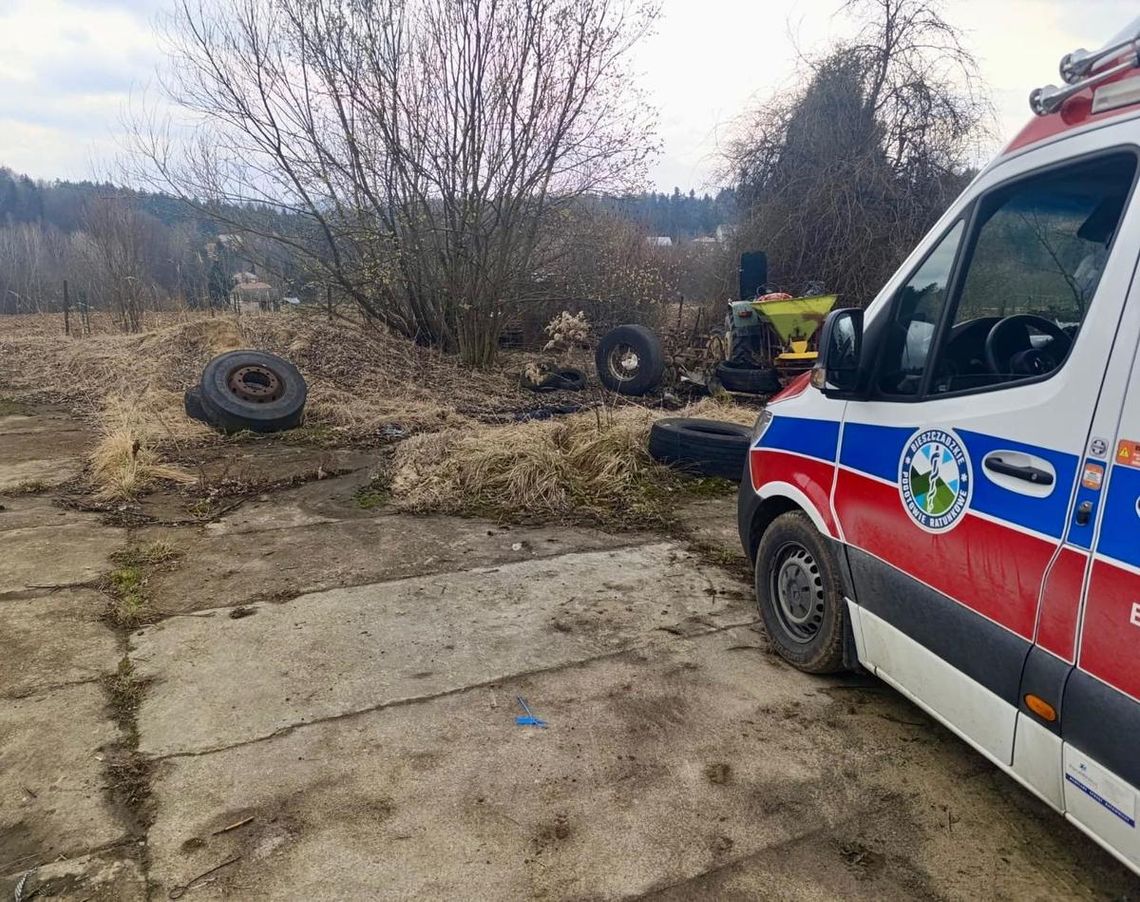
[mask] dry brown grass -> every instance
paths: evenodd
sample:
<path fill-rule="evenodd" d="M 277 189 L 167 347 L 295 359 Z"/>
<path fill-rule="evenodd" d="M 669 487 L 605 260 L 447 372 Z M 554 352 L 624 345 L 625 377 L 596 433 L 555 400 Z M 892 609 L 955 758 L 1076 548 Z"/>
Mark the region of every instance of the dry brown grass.
<path fill-rule="evenodd" d="M 182 395 L 212 356 L 238 347 L 253 347 L 284 355 L 298 366 L 310 384 L 306 420 L 332 442 L 369 441 L 388 436 L 396 426 L 402 434 L 441 433 L 411 440 L 397 452 L 401 504 L 414 509 L 471 509 L 562 514 L 577 509 L 598 520 L 604 512 L 638 500 L 649 481 L 641 477 L 658 471 L 644 454 L 645 438 L 653 413 L 632 405 L 562 420 L 496 427 L 480 426 L 471 413 L 540 404 L 548 400 L 519 388 L 517 373 L 527 358 L 507 354 L 498 369 L 480 372 L 461 368 L 453 358 L 354 322 L 326 320 L 322 315 L 283 314 L 241 317 L 196 314 L 150 314 L 145 333 L 130 335 L 115 332 L 108 318 L 96 318 L 92 336 L 65 337 L 58 316 L 0 316 L 1 388 L 25 400 L 66 405 L 89 416 L 102 435 L 89 460 L 97 494 L 108 500 L 133 498 L 160 481 L 191 483 L 195 477 L 171 463 L 182 446 L 217 440 L 209 429 L 184 416 Z M 717 408 L 714 417 L 733 418 L 734 408 Z M 750 424 L 753 411 L 738 415 Z"/>
<path fill-rule="evenodd" d="M 515 520 L 546 519 L 584 520 L 604 524 L 655 524 L 665 519 L 670 494 L 679 486 L 676 473 L 655 463 L 647 453 L 648 434 L 653 421 L 668 414 L 640 407 L 626 406 L 617 409 L 594 410 L 558 419 L 468 430 L 451 430 L 411 438 L 398 446 L 394 456 L 391 487 L 394 502 L 402 509 L 421 512 L 474 513 Z M 753 409 L 704 401 L 676 415 L 705 417 L 751 424 L 757 415 Z"/>
<path fill-rule="evenodd" d="M 195 368 L 214 354 L 240 345 L 241 334 L 231 321 L 219 318 L 181 321 L 138 335 L 103 333 L 70 339 L 34 326 L 3 337 L 0 348 L 13 363 L 10 379 L 24 395 L 39 401 L 65 404 L 89 415 L 101 436 L 89 455 L 90 472 L 99 497 L 106 500 L 130 499 L 159 481 L 192 482 L 193 476 L 164 462 L 163 447 L 201 439 L 211 434 L 204 426 L 185 417 L 182 405 L 182 387 L 193 381 Z"/>
<path fill-rule="evenodd" d="M 90 469 L 98 494 L 105 499 L 130 499 L 159 481 L 192 482 L 194 477 L 168 462 L 182 444 L 211 440 L 211 430 L 184 416 L 182 391 L 197 381 L 206 362 L 215 354 L 241 347 L 254 347 L 282 354 L 297 363 L 310 385 L 307 420 L 343 442 L 384 436 L 391 426 L 405 433 L 435 430 L 471 422 L 459 409 L 487 403 L 488 398 L 525 400 L 507 372 L 471 373 L 460 369 L 452 359 L 383 333 L 348 322 L 327 322 L 321 317 L 284 314 L 242 317 L 152 313 L 146 322 L 151 331 L 133 335 L 116 332 L 108 317 L 95 317 L 91 336 L 63 336 L 58 316 L 0 317 L 0 354 L 6 391 L 35 402 L 65 405 L 89 416 L 102 436 L 90 456 Z"/>

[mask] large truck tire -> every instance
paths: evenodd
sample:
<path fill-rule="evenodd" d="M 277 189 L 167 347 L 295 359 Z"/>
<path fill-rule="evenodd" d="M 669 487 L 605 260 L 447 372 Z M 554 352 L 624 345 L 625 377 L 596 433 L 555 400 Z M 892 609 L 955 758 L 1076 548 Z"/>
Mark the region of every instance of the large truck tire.
<path fill-rule="evenodd" d="M 618 326 L 605 335 L 598 344 L 595 357 L 596 368 L 602 385 L 622 395 L 637 396 L 645 395 L 661 384 L 665 363 L 663 347 L 653 331 L 643 326 L 630 324 Z"/>
<path fill-rule="evenodd" d="M 236 350 L 216 356 L 204 367 L 200 391 L 201 403 L 208 421 L 213 425 L 227 432 L 250 431 L 264 433 L 286 430 L 298 426 L 302 422 L 307 395 L 307 385 L 297 368 L 287 360 L 269 353 L 251 350 Z"/>

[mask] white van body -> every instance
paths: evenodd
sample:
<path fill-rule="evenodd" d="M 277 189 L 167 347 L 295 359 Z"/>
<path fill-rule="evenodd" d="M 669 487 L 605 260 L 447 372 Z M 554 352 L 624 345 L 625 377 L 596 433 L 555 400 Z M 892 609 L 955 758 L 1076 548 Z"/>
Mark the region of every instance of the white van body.
<path fill-rule="evenodd" d="M 794 383 L 770 403 L 755 432 L 739 504 L 741 540 L 756 563 L 760 608 L 785 657 L 812 670 L 835 669 L 839 637 L 823 633 L 842 628 L 843 662 L 870 670 L 931 714 L 1132 868 L 1140 872 L 1140 463 L 1140 198 L 1140 71 L 1136 54 L 1140 20 L 1111 42 L 1105 58 L 1068 72 L 1077 84 L 1035 99 L 1042 111 L 949 209 L 864 313 L 858 387 L 836 390 L 826 369 Z M 778 544 L 767 533 L 790 517 L 806 518 L 830 550 L 825 553 L 792 531 Z M 827 611 L 827 587 L 825 554 L 841 576 L 840 614 Z"/>

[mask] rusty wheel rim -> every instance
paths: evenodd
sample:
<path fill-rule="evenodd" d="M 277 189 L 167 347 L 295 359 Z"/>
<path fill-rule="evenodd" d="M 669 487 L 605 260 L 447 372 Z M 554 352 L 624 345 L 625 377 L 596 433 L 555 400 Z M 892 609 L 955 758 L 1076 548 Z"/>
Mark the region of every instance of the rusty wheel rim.
<path fill-rule="evenodd" d="M 230 391 L 237 397 L 244 401 L 254 403 L 268 403 L 279 399 L 283 393 L 284 386 L 280 377 L 271 369 L 258 365 L 248 365 L 237 368 L 230 373 L 227 382 Z"/>

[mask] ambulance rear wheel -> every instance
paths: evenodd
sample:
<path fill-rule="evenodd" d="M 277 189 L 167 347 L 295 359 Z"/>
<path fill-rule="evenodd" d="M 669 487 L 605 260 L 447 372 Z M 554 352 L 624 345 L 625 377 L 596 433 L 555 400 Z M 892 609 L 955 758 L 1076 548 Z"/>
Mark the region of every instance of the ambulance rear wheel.
<path fill-rule="evenodd" d="M 762 535 L 756 557 L 755 586 L 759 612 L 770 640 L 781 658 L 802 671 L 821 674 L 843 671 L 843 643 L 846 613 L 838 564 L 827 541 L 802 511 L 792 511 L 777 517 Z"/>

